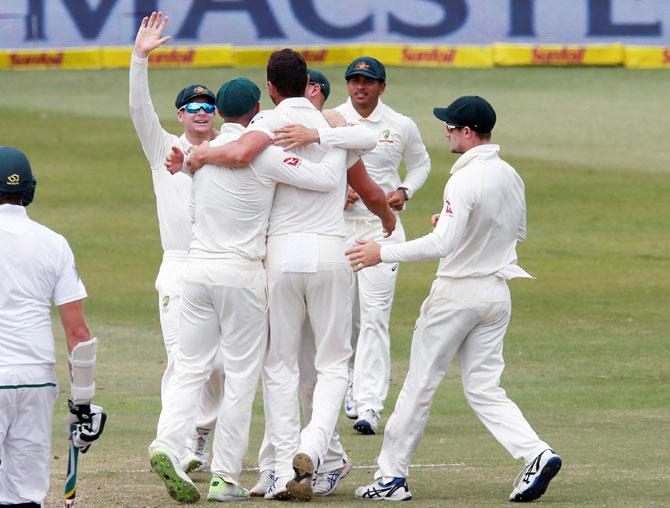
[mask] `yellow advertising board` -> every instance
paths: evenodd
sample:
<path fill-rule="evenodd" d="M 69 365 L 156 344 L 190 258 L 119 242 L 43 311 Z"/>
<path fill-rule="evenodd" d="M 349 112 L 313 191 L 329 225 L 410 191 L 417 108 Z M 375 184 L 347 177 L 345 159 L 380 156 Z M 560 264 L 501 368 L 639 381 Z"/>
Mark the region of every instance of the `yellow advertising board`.
<path fill-rule="evenodd" d="M 100 48 L 69 48 L 71 49 L 39 50 L 9 50 L 0 52 L 0 69 L 8 69 L 12 70 L 21 69 L 52 69 L 56 68 L 67 69 L 97 69 L 101 68 Z"/>
<path fill-rule="evenodd" d="M 493 55 L 491 47 L 477 46 L 420 46 L 398 45 L 391 46 L 385 45 L 369 45 L 364 47 L 364 54 L 375 57 L 386 65 L 421 67 L 493 67 Z"/>
<path fill-rule="evenodd" d="M 221 67 L 233 65 L 233 47 L 228 45 L 219 46 L 165 47 L 157 49 L 148 55 L 151 68 L 160 67 L 166 68 L 183 67 Z M 128 68 L 132 49 L 127 47 L 110 47 L 101 49 L 103 68 Z"/>
<path fill-rule="evenodd" d="M 596 66 L 600 65 L 607 66 L 622 65 L 624 56 L 624 48 L 622 44 L 583 45 L 544 45 L 540 46 L 509 44 L 496 43 L 493 47 L 494 64 L 500 66 Z"/>
<path fill-rule="evenodd" d="M 624 65 L 629 68 L 670 68 L 670 47 L 627 46 L 624 52 Z"/>
<path fill-rule="evenodd" d="M 325 66 L 346 65 L 357 57 L 363 55 L 361 46 L 334 46 L 328 47 L 292 48 L 301 53 L 308 65 L 314 67 Z M 237 67 L 264 67 L 267 63 L 270 53 L 283 48 L 279 47 L 266 48 L 250 47 L 237 47 L 233 49 L 234 59 L 233 65 Z"/>

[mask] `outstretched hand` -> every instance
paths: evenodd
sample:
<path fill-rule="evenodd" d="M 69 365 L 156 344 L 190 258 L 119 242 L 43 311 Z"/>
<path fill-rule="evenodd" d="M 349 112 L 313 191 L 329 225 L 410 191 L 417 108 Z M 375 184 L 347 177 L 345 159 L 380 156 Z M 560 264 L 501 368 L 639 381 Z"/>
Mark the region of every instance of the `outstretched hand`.
<path fill-rule="evenodd" d="M 172 38 L 169 36 L 162 36 L 162 33 L 168 21 L 168 16 L 163 17 L 162 11 L 157 12 L 153 11 L 149 17 L 144 17 L 137 34 L 135 42 L 134 53 L 141 58 L 146 58 L 151 51 L 159 47 Z"/>
<path fill-rule="evenodd" d="M 354 272 L 360 271 L 362 269 L 369 266 L 373 266 L 381 263 L 380 250 L 381 249 L 380 245 L 373 241 L 369 240 L 356 240 L 357 246 L 350 249 L 345 252 L 345 255 L 349 256 L 351 266 Z"/>

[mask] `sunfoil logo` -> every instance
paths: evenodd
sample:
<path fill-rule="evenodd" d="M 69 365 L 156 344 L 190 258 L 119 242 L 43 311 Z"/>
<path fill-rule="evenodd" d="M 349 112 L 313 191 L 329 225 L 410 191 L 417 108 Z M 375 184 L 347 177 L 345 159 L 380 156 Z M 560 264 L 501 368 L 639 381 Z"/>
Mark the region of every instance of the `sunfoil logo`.
<path fill-rule="evenodd" d="M 58 66 L 62 65 L 64 57 L 64 52 L 59 52 L 55 53 L 34 53 L 30 54 L 22 53 L 13 53 L 9 55 L 9 62 L 11 67 L 26 67 L 39 65 Z"/>
<path fill-rule="evenodd" d="M 565 47 L 561 49 L 544 49 L 535 47 L 532 51 L 531 56 L 531 64 L 548 65 L 552 65 L 583 64 L 586 51 L 586 47 L 582 47 L 573 49 Z"/>
<path fill-rule="evenodd" d="M 449 65 L 453 64 L 457 51 L 455 48 L 449 49 L 444 49 L 434 48 L 430 50 L 418 50 L 405 46 L 402 50 L 402 63 L 435 63 Z"/>

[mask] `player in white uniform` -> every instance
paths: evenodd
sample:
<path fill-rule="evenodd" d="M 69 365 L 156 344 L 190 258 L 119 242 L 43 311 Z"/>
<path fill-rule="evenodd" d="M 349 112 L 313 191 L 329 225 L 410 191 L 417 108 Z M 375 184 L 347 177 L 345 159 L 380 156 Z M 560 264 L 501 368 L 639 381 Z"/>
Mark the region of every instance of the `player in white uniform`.
<path fill-rule="evenodd" d="M 271 341 L 264 369 L 267 418 L 270 422 L 270 439 L 275 449 L 275 488 L 267 497 L 310 500 L 312 496 L 311 478 L 318 464 L 322 462 L 335 427 L 339 404 L 343 398 L 347 380 L 347 364 L 351 349 L 349 341 L 342 338 L 350 336 L 350 270 L 344 264 L 344 223 L 342 209 L 346 191 L 346 176 L 340 188 L 330 193 L 318 194 L 282 185 L 277 187 L 268 234 L 268 255 L 266 261 L 269 282 Z M 196 151 L 191 157 L 191 163 L 197 165 L 209 158 L 216 163 L 231 164 L 249 163 L 261 149 L 269 144 L 276 130 L 289 124 L 300 123 L 306 126 L 329 130 L 326 120 L 304 96 L 307 78 L 305 61 L 299 54 L 289 49 L 274 52 L 267 65 L 268 89 L 277 108 L 258 115 L 238 142 L 229 144 L 221 151 L 214 150 Z M 308 316 L 314 332 L 316 353 L 314 362 L 319 377 L 314 391 L 312 418 L 300 434 L 298 391 L 298 351 L 303 323 Z M 307 154 L 317 160 L 323 157 L 324 147 L 312 144 L 297 150 L 297 154 Z M 352 148 L 369 149 L 368 137 L 360 135 L 361 146 Z M 372 184 L 363 167 L 362 175 Z M 351 182 L 351 168 L 347 176 Z"/>
<path fill-rule="evenodd" d="M 345 73 L 350 98 L 336 109 L 347 121 L 359 123 L 372 131 L 378 140 L 374 150 L 361 155 L 370 176 L 387 194 L 389 204 L 398 212 L 404 209 L 406 200 L 412 197 L 424 183 L 431 169 L 431 162 L 416 125 L 410 118 L 395 111 L 379 99 L 386 86 L 386 72 L 383 64 L 372 57 L 365 56 L 356 59 L 349 65 Z M 354 274 L 352 343 L 355 350 L 353 361 L 350 361 L 350 378 L 345 404 L 345 412 L 348 417 L 355 418 L 354 429 L 363 434 L 375 434 L 378 429 L 378 421 L 388 393 L 391 367 L 389 323 L 399 263 L 382 263 L 376 267 Z M 356 193 L 350 191 L 344 215 L 347 228 L 347 247 L 353 247 L 357 239 L 368 238 L 389 245 L 406 241 L 399 215 L 395 231 L 387 239 L 382 236 L 379 220 L 361 204 Z M 404 161 L 407 171 L 404 180 L 400 178 L 399 167 Z"/>
<path fill-rule="evenodd" d="M 168 19 L 159 12 L 153 12 L 150 17 L 144 18 L 138 31 L 130 65 L 129 94 L 130 115 L 147 159 L 150 164 L 157 209 L 161 242 L 164 254 L 156 281 L 159 315 L 167 357 L 167 362 L 161 385 L 161 395 L 174 372 L 174 359 L 179 340 L 179 315 L 181 290 L 192 226 L 188 211 L 191 189 L 191 178 L 185 174 L 170 175 L 165 169 L 164 161 L 172 146 L 179 146 L 186 152 L 190 152 L 192 146 L 213 139 L 217 133 L 213 128 L 215 95 L 205 85 L 192 85 L 181 90 L 176 98 L 177 116 L 185 131 L 180 137 L 163 130 L 153 106 L 149 91 L 148 74 L 148 56 L 150 52 L 164 44 L 170 37 L 161 35 Z M 200 396 L 199 413 L 193 435 L 189 436 L 188 452 L 182 459 L 184 469 L 189 471 L 200 467 L 207 459 L 205 448 L 207 436 L 214 426 L 223 388 L 219 375 L 213 375 Z M 204 103 L 203 107 L 212 108 L 209 112 L 199 107 L 197 103 Z"/>
<path fill-rule="evenodd" d="M 51 458 L 52 410 L 58 391 L 54 367 L 56 358 L 50 311 L 51 301 L 58 307 L 66 338 L 69 357 L 71 386 L 69 423 L 78 424 L 70 438 L 83 452 L 103 432 L 105 416 L 101 408 L 91 404 L 95 389 L 95 366 L 97 339 L 91 336 L 84 317 L 82 301 L 87 295 L 76 269 L 73 254 L 65 238 L 29 218 L 24 207 L 32 202 L 36 183 L 28 159 L 20 150 L 12 147 L 0 147 L 0 447 L 0 506 L 42 507 L 48 489 Z"/>
<path fill-rule="evenodd" d="M 491 131 L 497 118 L 491 105 L 479 96 L 463 96 L 446 108 L 434 108 L 435 117 L 445 122 L 452 153 L 464 154 L 454 164 L 444 192 L 444 202 L 441 214 L 433 216 L 434 231 L 426 236 L 401 244 L 381 246 L 374 241 L 361 241 L 359 246 L 348 251 L 352 265 L 357 270 L 383 262 L 406 262 L 440 258 L 439 267 L 429 295 L 422 305 L 413 336 L 409 369 L 394 410 L 387 424 L 374 482 L 356 489 L 356 496 L 366 499 L 406 500 L 412 497 L 406 482 L 411 457 L 419 443 L 427 422 L 433 395 L 454 357 L 458 355 L 465 396 L 472 409 L 487 428 L 514 458 L 525 458 L 525 465 L 508 500 L 518 502 L 532 501 L 543 495 L 549 482 L 561 468 L 561 459 L 532 429 L 517 406 L 508 397 L 499 383 L 504 369 L 503 340 L 511 316 L 511 303 L 507 280 L 514 277 L 531 277 L 517 263 L 516 246 L 526 238 L 526 213 L 524 184 L 514 168 L 499 157 L 499 146 L 491 143 Z"/>
<path fill-rule="evenodd" d="M 334 492 L 340 480 L 346 476 L 351 469 L 350 461 L 340 441 L 339 433 L 336 427 L 327 452 L 313 481 L 313 492 L 315 496 L 328 496 Z M 314 361 L 315 350 L 314 343 L 314 335 L 308 319 L 303 326 L 299 355 L 300 395 L 304 420 L 309 421 L 312 410 L 312 399 L 317 377 Z M 323 135 L 327 145 L 327 134 L 320 133 L 318 129 L 309 129 L 298 123 L 275 130 L 273 144 L 291 149 L 311 143 L 320 143 Z M 263 496 L 274 481 L 274 449 L 269 441 L 268 430 L 271 422 L 266 421 L 266 431 L 259 452 L 259 463 L 260 473 L 258 482 L 250 491 L 252 496 Z M 321 112 L 330 92 L 330 82 L 324 74 L 317 69 L 309 68 L 308 73 L 309 80 L 305 96 Z M 384 218 L 387 229 L 392 231 L 395 215 L 385 202 L 383 190 L 375 185 L 376 189 L 372 192 L 367 189 L 361 190 L 364 203 Z M 326 111 L 324 115 L 340 117 L 334 110 Z M 378 202 L 370 201 L 370 196 L 378 196 Z M 356 164 L 362 166 L 363 162 L 359 159 Z M 344 119 L 334 117 L 334 121 Z M 349 129 L 353 135 L 356 130 Z M 357 167 L 351 173 L 361 168 Z"/>
<path fill-rule="evenodd" d="M 203 167 L 194 175 L 193 192 L 194 235 L 189 250 L 188 265 L 184 279 L 182 311 L 182 334 L 175 366 L 176 374 L 168 386 L 158 428 L 158 436 L 150 448 L 152 467 L 164 480 L 171 495 L 180 502 L 195 502 L 199 496 L 194 485 L 173 467 L 182 436 L 192 420 L 193 399 L 211 371 L 217 351 L 222 350 L 225 378 L 224 397 L 218 417 L 213 450 L 212 475 L 208 500 L 227 501 L 248 498 L 250 493 L 239 485 L 239 476 L 247 446 L 252 404 L 267 344 L 268 334 L 266 280 L 262 262 L 266 253 L 265 239 L 276 183 L 303 186 L 316 194 L 331 191 L 341 184 L 345 170 L 346 151 L 335 148 L 318 164 L 286 153 L 279 148 L 270 145 L 248 167 L 229 170 L 209 165 Z M 217 106 L 225 121 L 221 134 L 211 145 L 216 146 L 238 139 L 258 110 L 260 90 L 247 79 L 238 78 L 224 84 L 217 95 Z"/>

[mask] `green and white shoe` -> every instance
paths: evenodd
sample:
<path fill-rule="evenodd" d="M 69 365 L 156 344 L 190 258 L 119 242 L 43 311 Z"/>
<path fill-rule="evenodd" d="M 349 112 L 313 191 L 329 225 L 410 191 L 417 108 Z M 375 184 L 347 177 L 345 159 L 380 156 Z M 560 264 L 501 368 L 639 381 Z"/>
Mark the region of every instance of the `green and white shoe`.
<path fill-rule="evenodd" d="M 179 462 L 171 452 L 166 449 L 161 447 L 150 449 L 150 462 L 151 468 L 161 479 L 164 483 L 169 495 L 177 502 L 187 504 L 192 504 L 197 502 L 200 498 L 200 494 L 193 482 L 180 468 Z"/>
<path fill-rule="evenodd" d="M 211 480 L 207 500 L 211 502 L 216 501 L 238 501 L 245 500 L 250 498 L 250 494 L 248 490 L 234 483 L 228 482 L 217 476 L 213 476 Z"/>

